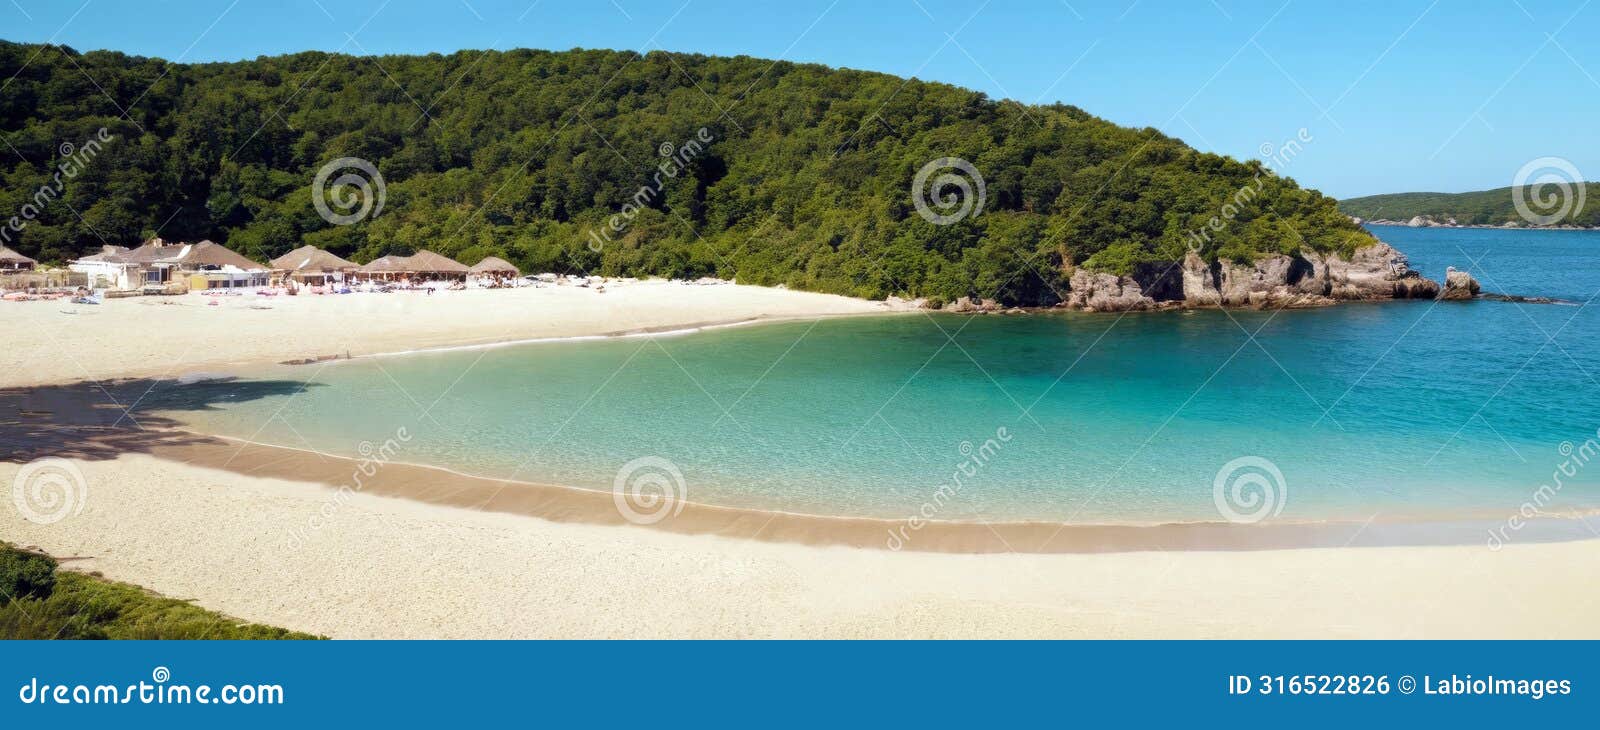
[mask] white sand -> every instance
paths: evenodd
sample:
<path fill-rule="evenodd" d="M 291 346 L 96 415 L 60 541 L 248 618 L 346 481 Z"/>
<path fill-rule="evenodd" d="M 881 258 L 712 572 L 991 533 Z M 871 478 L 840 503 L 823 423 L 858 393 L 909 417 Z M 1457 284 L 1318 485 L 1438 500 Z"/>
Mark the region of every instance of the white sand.
<path fill-rule="evenodd" d="M 114 299 L 97 306 L 71 304 L 64 301 L 0 302 L 0 330 L 7 340 L 0 350 L 0 387 L 134 376 L 176 377 L 185 373 L 265 361 L 271 362 L 347 353 L 358 355 L 483 342 L 602 334 L 764 318 L 777 319 L 891 311 L 886 304 L 838 296 L 741 285 L 698 286 L 657 281 L 607 285 L 605 293 L 572 286 L 434 293 L 406 292 L 328 296 L 229 297 L 185 296 Z"/>
<path fill-rule="evenodd" d="M 1588 578 L 1600 556 L 1600 541 L 1511 546 L 1494 553 L 1481 546 L 1070 555 L 957 555 L 814 547 L 676 534 L 636 527 L 599 527 L 437 507 L 358 494 L 298 550 L 285 547 L 284 532 L 319 511 L 335 492 L 324 486 L 240 476 L 137 455 L 82 464 L 90 492 L 83 512 L 50 526 L 24 522 L 10 506 L 0 512 L 0 537 L 66 557 L 72 570 L 92 570 L 251 620 L 343 638 L 702 637 L 1007 637 L 1600 638 L 1600 623 L 1593 619 L 1600 582 Z M 0 485 L 10 483 L 18 467 L 0 462 Z"/>

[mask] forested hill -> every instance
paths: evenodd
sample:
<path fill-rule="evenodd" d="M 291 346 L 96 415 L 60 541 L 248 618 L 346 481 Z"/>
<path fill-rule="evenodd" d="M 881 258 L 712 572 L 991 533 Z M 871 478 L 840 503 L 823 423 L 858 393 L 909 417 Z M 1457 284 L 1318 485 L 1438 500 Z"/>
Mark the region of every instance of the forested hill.
<path fill-rule="evenodd" d="M 169 241 L 215 240 L 262 261 L 309 242 L 360 262 L 425 247 L 468 262 L 493 253 L 529 269 L 618 275 L 715 276 L 855 295 L 983 296 L 1015 304 L 1052 303 L 1073 265 L 1123 272 L 1139 261 L 1179 258 L 1190 232 L 1201 230 L 1247 187 L 1251 190 L 1205 246 L 1205 255 L 1247 259 L 1264 252 L 1345 249 L 1371 241 L 1325 197 L 1247 163 L 1200 152 L 1154 130 L 1121 128 L 1068 105 L 1027 106 L 955 87 L 880 74 L 750 58 L 604 51 L 464 51 L 450 55 L 360 57 L 312 52 L 233 63 L 179 64 L 118 53 L 0 42 L 0 129 L 8 143 L 0 208 L 8 217 L 28 204 L 69 159 L 61 156 L 106 128 L 111 137 L 8 244 L 43 261 L 61 261 L 108 243 L 130 245 L 157 233 Z M 311 183 L 324 164 L 349 156 L 374 162 L 386 185 L 382 209 L 350 225 L 333 225 L 313 206 Z M 946 156 L 970 161 L 984 181 L 982 212 L 942 226 L 931 223 L 913 204 L 912 183 L 923 166 Z M 684 150 L 701 134 L 712 140 L 692 155 Z M 660 180 L 661 195 L 639 195 Z"/>
<path fill-rule="evenodd" d="M 1425 192 L 1386 194 L 1347 199 L 1339 202 L 1339 209 L 1348 215 L 1371 219 L 1407 221 L 1418 215 L 1442 224 L 1454 218 L 1459 225 L 1503 225 L 1509 222 L 1519 226 L 1530 226 L 1529 220 L 1516 209 L 1512 186 L 1492 190 L 1454 194 Z M 1534 218 L 1549 216 L 1556 219 L 1550 225 L 1600 227 L 1600 183 L 1570 183 L 1566 189 L 1551 185 L 1542 190 L 1536 187 L 1523 186 L 1524 198 Z M 1578 184 L 1584 185 L 1584 195 L 1578 196 Z"/>

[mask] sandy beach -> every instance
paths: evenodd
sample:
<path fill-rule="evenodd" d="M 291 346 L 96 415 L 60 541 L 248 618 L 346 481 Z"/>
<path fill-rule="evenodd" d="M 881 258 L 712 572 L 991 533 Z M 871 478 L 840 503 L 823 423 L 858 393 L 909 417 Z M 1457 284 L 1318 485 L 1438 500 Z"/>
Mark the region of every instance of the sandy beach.
<path fill-rule="evenodd" d="M 959 555 L 797 545 L 626 527 L 569 524 L 357 494 L 296 550 L 283 548 L 283 532 L 319 510 L 335 493 L 324 485 L 236 475 L 141 455 L 82 464 L 91 492 L 85 511 L 53 525 L 29 524 L 7 509 L 0 525 L 8 539 L 59 555 L 72 570 L 92 570 L 248 619 L 344 638 L 726 637 L 1397 638 L 1596 638 L 1594 582 L 1583 580 L 1597 556 L 1596 541 L 1512 546 L 1493 553 L 1480 546 L 1343 548 L 1246 552 L 1152 551 L 1096 555 Z M 9 483 L 17 466 L 2 464 L 0 479 Z"/>
<path fill-rule="evenodd" d="M 73 305 L 64 301 L 8 302 L 0 307 L 0 328 L 7 333 L 7 346 L 0 351 L 0 387 L 131 377 L 174 377 L 232 366 L 350 354 L 356 356 L 429 348 L 530 339 L 611 334 L 742 322 L 887 312 L 888 305 L 840 296 L 731 284 L 701 286 L 655 280 L 607 285 L 605 292 L 574 286 L 444 292 L 430 295 L 420 291 L 332 296 L 214 297 L 198 295 L 112 299 L 98 306 Z"/>
<path fill-rule="evenodd" d="M 1301 638 L 1600 638 L 1593 616 L 1600 584 L 1581 579 L 1600 556 L 1600 540 L 1526 541 L 1492 551 L 1482 544 L 1385 545 L 1382 525 L 1359 526 L 1331 543 L 1264 544 L 1244 550 L 1192 550 L 1179 544 L 1121 544 L 1067 530 L 1067 548 L 987 540 L 969 525 L 950 550 L 891 550 L 870 546 L 871 527 L 849 526 L 822 540 L 816 526 L 774 515 L 762 520 L 688 511 L 680 530 L 625 525 L 559 487 L 483 506 L 462 481 L 396 467 L 378 487 L 343 496 L 333 485 L 348 466 L 311 453 L 226 444 L 152 424 L 111 433 L 91 423 L 59 431 L 19 419 L 0 462 L 0 484 L 11 486 L 24 462 L 47 456 L 66 456 L 84 475 L 82 509 L 52 524 L 29 523 L 9 504 L 0 513 L 0 539 L 52 553 L 69 569 L 93 571 L 249 620 L 341 638 L 820 637 Z M 12 335 L 0 356 L 1 388 L 62 385 L 90 379 L 171 377 L 247 364 L 547 337 L 582 336 L 744 321 L 883 312 L 881 303 L 773 289 L 646 282 L 597 292 L 574 288 L 262 299 L 231 297 L 215 308 L 200 296 L 115 300 L 94 308 L 42 302 L 0 305 L 0 324 Z M 337 508 L 313 530 L 298 530 L 332 503 Z"/>

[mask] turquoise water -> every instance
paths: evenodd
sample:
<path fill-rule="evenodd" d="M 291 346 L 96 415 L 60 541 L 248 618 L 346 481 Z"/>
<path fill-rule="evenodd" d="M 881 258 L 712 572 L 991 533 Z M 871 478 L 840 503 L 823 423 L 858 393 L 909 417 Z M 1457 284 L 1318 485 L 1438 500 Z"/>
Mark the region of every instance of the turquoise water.
<path fill-rule="evenodd" d="M 1600 426 L 1600 306 L 1398 302 L 1278 312 L 1230 311 L 1104 315 L 1061 313 L 1020 316 L 901 315 L 759 325 L 668 337 L 548 343 L 379 358 L 290 371 L 317 384 L 296 396 L 271 396 L 181 416 L 217 433 L 353 455 L 405 428 L 409 438 L 396 458 L 479 474 L 610 490 L 621 467 L 643 456 L 662 457 L 680 470 L 688 500 L 808 513 L 904 518 L 936 500 L 935 518 L 1143 522 L 1222 519 L 1214 495 L 1219 468 L 1240 457 L 1264 458 L 1282 474 L 1265 476 L 1275 497 L 1269 520 L 1479 516 L 1502 518 L 1518 508 L 1567 459 L 1561 444 L 1583 444 Z M 1488 289 L 1586 302 L 1600 291 L 1600 233 L 1376 229 L 1428 276 L 1441 279 L 1446 265 L 1470 268 Z M 1551 509 L 1589 510 L 1599 506 L 1600 465 L 1566 481 Z"/>

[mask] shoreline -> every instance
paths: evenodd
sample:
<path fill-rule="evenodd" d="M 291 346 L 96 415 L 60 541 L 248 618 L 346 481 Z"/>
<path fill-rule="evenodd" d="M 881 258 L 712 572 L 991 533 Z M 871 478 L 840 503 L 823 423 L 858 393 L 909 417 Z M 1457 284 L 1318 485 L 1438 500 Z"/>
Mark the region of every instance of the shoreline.
<path fill-rule="evenodd" d="M 17 461 L 58 456 L 104 461 L 138 453 L 190 468 L 216 470 L 245 478 L 266 478 L 314 484 L 325 492 L 322 503 L 336 509 L 357 494 L 399 499 L 424 507 L 455 508 L 543 519 L 551 522 L 609 528 L 626 527 L 683 535 L 713 535 L 744 540 L 889 552 L 1050 554 L 1180 550 L 1229 551 L 1418 545 L 1485 545 L 1500 520 L 1489 516 L 1391 517 L 1381 521 L 1312 521 L 1236 524 L 1220 521 L 1133 523 L 896 519 L 866 516 L 809 514 L 683 501 L 673 502 L 670 517 L 643 525 L 630 524 L 612 491 L 464 473 L 444 466 L 348 456 L 201 432 L 150 404 L 133 419 L 105 400 L 120 401 L 149 395 L 167 381 L 136 381 L 0 389 L 0 441 L 11 447 Z M 1593 537 L 1579 513 L 1536 520 L 1516 534 L 1519 542 L 1560 542 Z M 304 385 L 296 380 L 222 380 L 190 382 L 185 388 L 218 388 L 217 394 L 236 393 L 241 386 L 268 392 L 293 392 Z M 288 548 L 299 529 L 285 529 L 279 539 Z M 315 529 L 315 518 L 308 516 L 305 526 Z"/>
<path fill-rule="evenodd" d="M 680 329 L 690 331 L 749 324 L 916 311 L 892 304 L 834 295 L 737 284 L 698 286 L 657 279 L 610 286 L 604 293 L 585 288 L 558 286 L 448 292 L 433 296 L 410 292 L 383 294 L 209 297 L 196 293 L 175 297 L 139 297 L 108 300 L 97 306 L 72 305 L 61 301 L 9 302 L 0 306 L 0 328 L 15 336 L 0 353 L 1 387 L 42 386 L 143 377 L 164 378 L 250 367 L 462 348 L 499 347 L 527 342 L 634 336 L 669 336 Z"/>
<path fill-rule="evenodd" d="M 660 526 L 626 525 L 608 492 L 520 485 L 391 462 L 361 490 L 339 491 L 357 472 L 356 460 L 195 434 L 159 411 L 158 379 L 126 379 L 141 372 L 172 381 L 315 353 L 387 351 L 457 345 L 470 338 L 563 337 L 709 323 L 890 312 L 873 302 L 755 287 L 642 284 L 596 293 L 580 289 L 510 290 L 505 295 L 312 297 L 259 312 L 236 300 L 217 306 L 144 306 L 139 300 L 119 300 L 66 317 L 44 302 L 0 307 L 16 347 L 1 352 L 0 484 L 11 485 L 29 461 L 62 457 L 81 478 L 76 509 L 49 525 L 29 520 L 15 508 L 0 509 L 0 536 L 66 559 L 68 568 L 107 576 L 245 620 L 339 638 L 1253 638 L 1600 638 L 1588 607 L 1600 596 L 1596 583 L 1579 580 L 1600 556 L 1600 544 L 1580 519 L 1539 524 L 1492 550 L 1478 526 L 1383 521 L 1313 525 L 1092 526 L 955 524 L 923 528 L 898 552 L 887 547 L 887 524 L 692 506 Z M 285 396 L 304 386 L 284 365 L 242 383 L 193 381 L 185 398 Z"/>
<path fill-rule="evenodd" d="M 905 300 L 875 301 L 835 295 L 738 284 L 699 286 L 657 279 L 614 285 L 603 294 L 579 286 L 448 292 L 429 297 L 415 292 L 287 297 L 210 297 L 195 293 L 181 296 L 111 299 L 98 306 L 74 305 L 57 300 L 0 304 L 0 329 L 14 334 L 10 347 L 0 350 L 1 387 L 35 387 L 136 378 L 178 379 L 262 366 L 328 364 L 347 359 L 389 357 L 534 344 L 639 337 L 667 337 L 725 328 L 859 316 L 920 314 L 949 316 L 1161 314 L 1213 310 L 1312 309 L 1351 304 L 1381 304 L 1424 299 L 1357 299 L 1294 303 L 1268 299 L 1260 306 L 1164 301 L 1145 308 L 1090 310 L 1061 306 L 964 311 L 925 309 Z"/>
<path fill-rule="evenodd" d="M 187 431 L 200 438 L 226 442 L 229 446 L 190 442 L 180 449 L 153 451 L 153 455 L 185 464 L 248 475 L 305 481 L 328 487 L 335 502 L 347 490 L 419 503 L 539 518 L 555 522 L 634 527 L 688 535 L 707 535 L 813 546 L 944 553 L 1092 553 L 1171 550 L 1244 551 L 1341 547 L 1484 545 L 1483 537 L 1503 522 L 1487 517 L 1398 517 L 1370 521 L 1336 520 L 1237 524 L 1224 521 L 1186 521 L 1138 523 L 954 520 L 922 520 L 921 527 L 906 529 L 907 520 L 743 508 L 680 500 L 672 517 L 647 525 L 632 524 L 616 509 L 613 492 L 581 487 L 472 475 L 441 466 L 393 461 L 374 464 L 375 473 L 351 487 L 364 460 L 319 451 Z M 1517 542 L 1536 543 L 1591 539 L 1595 536 L 1580 524 L 1583 514 L 1561 514 L 1530 521 Z"/>
<path fill-rule="evenodd" d="M 1459 229 L 1490 230 L 1541 231 L 1593 232 L 1600 231 L 1600 227 L 1527 226 L 1501 226 L 1485 224 L 1472 224 L 1411 226 L 1407 223 L 1395 221 L 1381 222 L 1363 220 L 1360 225 L 1369 226 L 1404 228 L 1425 228 L 1451 230 Z"/>
<path fill-rule="evenodd" d="M 493 349 L 526 345 L 641 338 L 674 337 L 709 331 L 783 322 L 810 321 L 851 317 L 904 315 L 914 313 L 919 310 L 887 310 L 879 311 L 813 315 L 759 316 L 730 320 L 718 320 L 605 332 L 594 334 L 483 341 L 408 350 L 384 351 L 337 359 L 351 360 L 434 354 L 448 352 Z M 281 362 L 277 365 L 297 365 L 316 364 L 321 361 Z M 261 366 L 267 363 L 254 363 Z"/>
<path fill-rule="evenodd" d="M 0 421 L 0 440 L 35 449 L 35 457 L 85 452 L 103 460 L 124 453 L 148 453 L 164 460 L 239 474 L 307 482 L 336 490 L 355 482 L 367 492 L 428 505 L 441 505 L 590 525 L 627 526 L 609 490 L 471 474 L 436 464 L 380 462 L 377 478 L 357 479 L 358 458 L 204 432 L 180 420 L 163 416 L 144 399 L 160 387 L 213 383 L 222 398 L 238 384 L 253 392 L 298 391 L 304 383 L 288 374 L 303 364 L 335 365 L 339 360 L 242 364 L 231 371 L 192 372 L 175 377 L 97 381 L 79 380 L 63 385 L 0 386 L 0 413 L 9 405 L 19 414 L 52 414 L 47 424 L 35 421 L 28 426 L 54 432 L 51 440 L 7 435 L 8 425 Z M 684 501 L 681 513 L 648 529 L 687 535 L 711 535 L 794 544 L 940 553 L 1083 553 L 1158 550 L 1244 551 L 1325 547 L 1485 544 L 1504 516 L 1490 512 L 1392 515 L 1378 522 L 1348 519 L 1240 524 L 1219 521 L 1125 522 L 1064 522 L 1048 520 L 935 520 L 804 513 Z M 666 337 L 774 322 L 909 312 L 868 312 L 815 315 L 767 315 L 658 325 L 603 333 L 542 337 L 369 353 L 354 358 L 382 358 L 524 345 L 635 337 Z M 1519 541 L 1554 542 L 1597 537 L 1578 521 L 1592 513 L 1574 512 L 1550 516 L 1517 533 Z M 120 414 L 120 405 L 142 401 L 151 410 L 139 413 L 137 422 Z"/>
<path fill-rule="evenodd" d="M 83 510 L 50 525 L 26 521 L 11 510 L 0 511 L 0 532 L 12 543 L 67 558 L 66 568 L 137 585 L 241 619 L 342 639 L 713 638 L 1318 638 L 1597 638 L 1600 630 L 1588 609 L 1597 595 L 1593 581 L 1573 580 L 1593 566 L 1599 541 L 1506 544 L 1499 552 L 1472 546 L 1402 546 L 1225 552 L 1192 550 L 1084 554 L 1034 553 L 972 555 L 805 545 L 568 522 L 429 504 L 365 493 L 353 493 L 294 550 L 282 545 L 283 530 L 321 510 L 335 492 L 320 484 L 226 472 L 135 453 L 78 463 L 89 488 Z M 0 461 L 0 482 L 12 480 L 17 465 Z"/>

